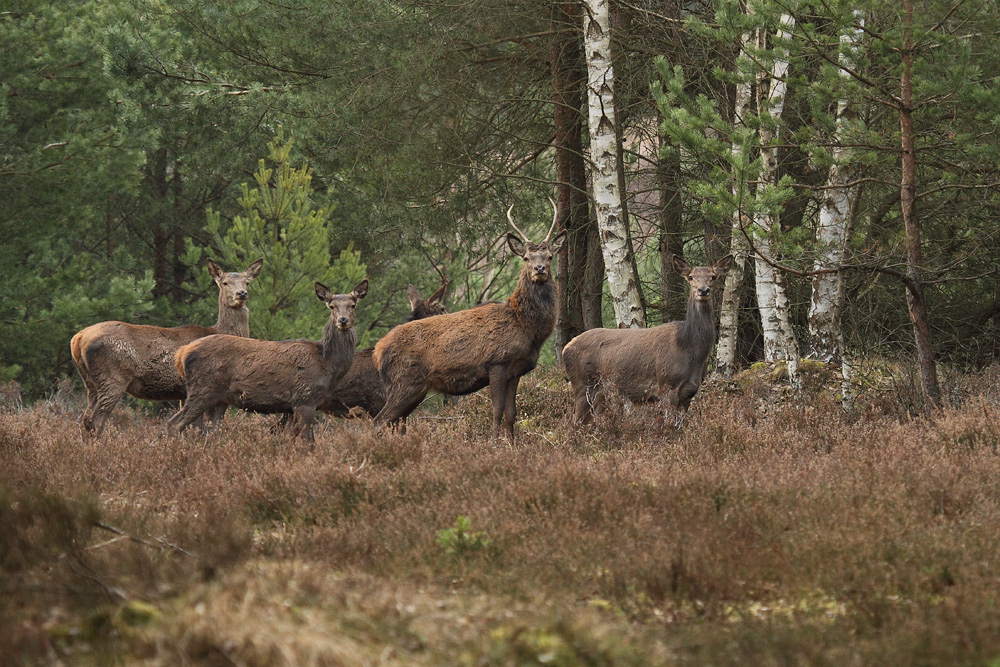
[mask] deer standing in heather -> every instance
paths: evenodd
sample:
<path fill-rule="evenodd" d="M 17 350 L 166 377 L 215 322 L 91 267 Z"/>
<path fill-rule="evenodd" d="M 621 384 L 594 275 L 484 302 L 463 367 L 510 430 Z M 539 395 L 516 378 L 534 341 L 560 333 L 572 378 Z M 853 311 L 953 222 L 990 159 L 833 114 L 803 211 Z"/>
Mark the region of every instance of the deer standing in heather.
<path fill-rule="evenodd" d="M 349 294 L 334 294 L 318 281 L 314 287 L 316 295 L 331 311 L 320 341 L 302 340 L 268 341 L 222 335 L 209 336 L 182 347 L 175 354 L 176 369 L 185 380 L 187 399 L 182 409 L 167 422 L 168 431 L 172 433 L 184 429 L 206 410 L 219 403 L 251 411 L 267 413 L 294 413 L 294 422 L 290 426 L 290 434 L 313 442 L 312 425 L 317 407 L 324 399 L 330 386 L 339 382 L 351 365 L 356 347 L 355 312 L 356 303 L 368 293 L 368 281 L 364 280 Z"/>
<path fill-rule="evenodd" d="M 711 287 L 726 274 L 734 259 L 730 254 L 712 266 L 692 267 L 674 254 L 671 265 L 689 282 L 689 296 L 685 319 L 646 329 L 594 329 L 584 332 L 567 343 L 563 350 L 563 361 L 574 392 L 574 422 L 581 425 L 590 422 L 596 409 L 598 413 L 602 410 L 605 390 L 609 384 L 632 402 L 659 402 L 666 405 L 666 415 L 675 410 L 675 428 L 682 425 L 691 400 L 700 388 L 708 359 L 716 339 Z"/>
<path fill-rule="evenodd" d="M 191 325 L 170 328 L 111 321 L 91 325 L 74 335 L 71 341 L 71 353 L 88 393 L 88 406 L 83 418 L 83 425 L 86 430 L 100 435 L 110 414 L 125 392 L 137 398 L 155 401 L 180 401 L 186 397 L 184 383 L 174 367 L 174 356 L 178 348 L 197 339 L 214 334 L 226 334 L 249 337 L 248 284 L 260 273 L 263 259 L 252 262 L 243 273 L 225 272 L 214 260 L 208 259 L 209 271 L 219 288 L 217 323 L 210 327 Z"/>
<path fill-rule="evenodd" d="M 541 346 L 553 332 L 557 311 L 556 289 L 551 268 L 553 256 L 562 247 L 566 234 L 562 232 L 549 242 L 555 223 L 555 216 L 546 238 L 539 245 L 532 242 L 515 226 L 510 208 L 507 214 L 510 224 L 519 235 L 507 233 L 507 246 L 525 262 L 512 297 L 501 303 L 488 303 L 472 309 L 407 323 L 394 328 L 376 344 L 373 359 L 387 391 L 386 403 L 375 419 L 376 425 L 397 424 L 408 416 L 431 390 L 446 394 L 464 395 L 489 386 L 493 409 L 493 436 L 498 439 L 503 422 L 508 440 L 513 443 L 516 412 L 516 392 L 520 378 L 535 367 Z"/>
<path fill-rule="evenodd" d="M 357 408 L 372 417 L 376 416 L 385 404 L 386 393 L 377 369 L 372 359 L 374 348 L 356 350 L 351 366 L 340 382 L 331 385 L 323 401 L 317 408 L 322 412 L 338 417 L 349 417 Z M 421 298 L 418 290 L 412 285 L 407 285 L 407 293 L 411 311 L 407 321 L 414 321 L 449 312 L 442 302 L 449 283 L 445 283 L 426 300 Z"/>

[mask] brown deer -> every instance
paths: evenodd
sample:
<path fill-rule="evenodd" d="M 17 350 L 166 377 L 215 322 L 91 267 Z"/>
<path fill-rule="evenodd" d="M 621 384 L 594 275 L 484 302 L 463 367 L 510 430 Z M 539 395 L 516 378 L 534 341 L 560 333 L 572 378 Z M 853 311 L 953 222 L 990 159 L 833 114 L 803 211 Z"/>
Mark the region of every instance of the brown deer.
<path fill-rule="evenodd" d="M 660 402 L 667 406 L 665 418 L 671 410 L 676 411 L 674 426 L 681 427 L 691 401 L 701 385 L 708 358 L 716 339 L 711 287 L 726 274 L 734 259 L 730 254 L 711 266 L 693 268 L 674 254 L 671 265 L 689 282 L 689 296 L 685 319 L 646 329 L 591 329 L 570 340 L 563 349 L 563 362 L 574 393 L 574 423 L 585 424 L 592 420 L 595 408 L 599 414 L 602 409 L 605 389 L 609 384 L 632 402 Z"/>
<path fill-rule="evenodd" d="M 408 416 L 431 390 L 454 395 L 469 394 L 489 385 L 493 408 L 494 438 L 499 437 L 501 422 L 505 424 L 507 437 L 512 443 L 516 413 L 516 392 L 520 377 L 535 368 L 541 346 L 553 332 L 557 310 L 556 290 L 551 269 L 552 258 L 565 241 L 565 231 L 550 241 L 556 218 L 541 244 L 532 243 L 515 225 L 509 208 L 508 219 L 520 236 L 508 232 L 507 243 L 511 250 L 523 259 L 524 265 L 513 295 L 501 303 L 488 303 L 472 309 L 403 324 L 395 328 L 376 344 L 373 359 L 387 391 L 386 403 L 375 419 L 376 425 L 397 424 Z"/>
<path fill-rule="evenodd" d="M 302 340 L 267 341 L 223 335 L 208 336 L 181 347 L 175 355 L 176 369 L 186 382 L 187 399 L 182 409 L 168 421 L 168 431 L 172 433 L 184 429 L 206 410 L 219 403 L 251 411 L 267 413 L 293 413 L 294 421 L 289 434 L 313 441 L 312 426 L 317 406 L 323 401 L 330 386 L 338 382 L 350 367 L 356 347 L 355 306 L 368 292 L 368 281 L 364 280 L 349 294 L 334 294 L 318 281 L 314 287 L 317 296 L 331 311 L 320 341 Z"/>
<path fill-rule="evenodd" d="M 174 354 L 179 347 L 205 336 L 221 333 L 249 337 L 248 285 L 260 272 L 264 259 L 255 260 L 243 273 L 226 272 L 210 258 L 207 266 L 219 289 L 217 323 L 210 327 L 191 325 L 170 328 L 108 321 L 92 325 L 78 332 L 71 340 L 71 353 L 88 393 L 88 406 L 83 418 L 85 430 L 100 435 L 110 414 L 121 397 L 126 393 L 138 398 L 156 401 L 179 401 L 185 398 L 184 382 L 174 367 Z"/>
<path fill-rule="evenodd" d="M 317 410 L 338 417 L 349 417 L 358 409 L 372 417 L 376 416 L 385 404 L 386 393 L 377 369 L 372 359 L 374 348 L 355 350 L 353 362 L 341 381 L 331 385 L 323 401 Z M 445 283 L 426 300 L 422 299 L 417 289 L 412 285 L 407 285 L 407 293 L 411 309 L 407 322 L 448 313 L 442 301 L 449 283 Z"/>

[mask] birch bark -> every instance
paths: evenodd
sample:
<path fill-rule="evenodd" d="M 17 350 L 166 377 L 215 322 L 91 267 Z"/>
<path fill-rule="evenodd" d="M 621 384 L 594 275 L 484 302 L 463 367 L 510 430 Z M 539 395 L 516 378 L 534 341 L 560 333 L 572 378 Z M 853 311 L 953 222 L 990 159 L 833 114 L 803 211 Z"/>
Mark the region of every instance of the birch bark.
<path fill-rule="evenodd" d="M 753 240 L 759 257 L 755 258 L 755 277 L 758 301 L 762 322 L 765 360 L 771 361 L 786 360 L 789 377 L 793 383 L 797 380 L 799 352 L 797 341 L 789 319 L 789 308 L 787 295 L 782 274 L 763 258 L 773 258 L 771 238 L 778 221 L 773 213 L 763 213 L 755 216 L 756 233 Z M 773 140 L 779 132 L 787 87 L 788 57 L 784 44 L 791 36 L 788 31 L 794 24 L 794 18 L 784 13 L 781 18 L 781 26 L 776 33 L 775 58 L 766 95 L 761 92 L 763 86 L 758 87 L 760 114 L 768 113 L 771 124 L 762 124 L 760 135 L 761 155 L 763 159 L 761 179 L 764 188 L 778 184 L 777 148 Z"/>
<path fill-rule="evenodd" d="M 827 187 L 819 214 L 815 238 L 818 250 L 814 266 L 810 307 L 807 318 L 809 330 L 811 358 L 841 365 L 843 407 L 849 410 L 853 408 L 853 391 L 851 365 L 844 348 L 842 325 L 844 286 L 842 273 L 831 271 L 842 266 L 849 234 L 850 218 L 857 191 L 846 184 L 853 178 L 848 152 L 844 145 L 852 114 L 846 92 L 837 103 L 832 154 L 833 160 L 828 173 Z M 856 25 L 840 36 L 841 49 L 838 59 L 842 66 L 839 75 L 845 83 L 851 79 L 847 70 L 856 66 L 855 53 L 863 33 L 864 17 L 860 10 L 852 10 Z"/>
<path fill-rule="evenodd" d="M 748 245 L 744 236 L 742 215 L 738 209 L 733 215 L 730 251 L 735 260 L 726 276 L 720 312 L 720 321 L 714 374 L 721 378 L 730 378 L 736 372 L 736 351 L 738 320 L 739 299 L 748 253 Z M 750 104 L 752 88 L 750 80 L 738 82 L 735 92 L 733 127 L 734 132 L 745 127 L 745 117 Z M 734 163 L 738 163 L 743 154 L 742 145 L 737 139 L 731 143 L 731 152 L 734 158 Z M 739 59 L 746 60 L 746 49 L 752 37 L 750 32 L 742 34 Z M 741 69 L 737 63 L 737 70 Z"/>
<path fill-rule="evenodd" d="M 608 0 L 585 0 L 584 43 L 588 72 L 588 119 L 592 168 L 592 188 L 607 279 L 614 307 L 618 327 L 640 328 L 644 326 L 644 316 L 638 291 L 638 283 L 628 250 L 628 237 L 619 188 L 618 161 L 619 149 L 614 110 L 614 76 L 611 58 Z"/>

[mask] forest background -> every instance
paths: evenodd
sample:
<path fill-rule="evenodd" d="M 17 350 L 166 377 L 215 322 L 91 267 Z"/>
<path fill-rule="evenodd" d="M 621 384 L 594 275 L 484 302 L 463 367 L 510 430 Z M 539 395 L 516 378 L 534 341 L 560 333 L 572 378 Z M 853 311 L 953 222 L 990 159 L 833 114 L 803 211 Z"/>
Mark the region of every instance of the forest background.
<path fill-rule="evenodd" d="M 108 318 L 165 325 L 214 322 L 215 297 L 204 261 L 210 256 L 234 271 L 263 255 L 265 271 L 251 289 L 251 336 L 268 338 L 317 337 L 325 312 L 309 296 L 312 280 L 343 290 L 367 274 L 374 287 L 359 316 L 359 340 L 369 344 L 405 317 L 404 287 L 412 282 L 427 294 L 448 279 L 452 310 L 507 295 L 517 275 L 500 242 L 511 204 L 520 227 L 541 237 L 551 221 L 550 195 L 571 238 L 560 260 L 561 315 L 549 361 L 562 343 L 586 328 L 615 325 L 615 302 L 606 285 L 602 236 L 590 186 L 586 39 L 595 38 L 590 5 L 555 1 L 481 2 L 227 2 L 95 0 L 87 2 L 24 2 L 0 15 L 0 382 L 17 381 L 28 400 L 45 396 L 73 372 L 67 341 L 80 328 Z M 939 401 L 934 363 L 965 369 L 991 364 L 1000 340 L 1000 277 L 998 92 L 1000 8 L 985 1 L 862 2 L 617 0 L 609 8 L 617 143 L 628 274 L 645 325 L 682 318 L 687 289 L 669 267 L 671 253 L 699 265 L 735 251 L 740 261 L 727 282 L 717 371 L 725 375 L 757 359 L 796 362 L 801 355 L 845 364 L 856 387 L 870 360 L 915 360 L 927 407 Z"/>

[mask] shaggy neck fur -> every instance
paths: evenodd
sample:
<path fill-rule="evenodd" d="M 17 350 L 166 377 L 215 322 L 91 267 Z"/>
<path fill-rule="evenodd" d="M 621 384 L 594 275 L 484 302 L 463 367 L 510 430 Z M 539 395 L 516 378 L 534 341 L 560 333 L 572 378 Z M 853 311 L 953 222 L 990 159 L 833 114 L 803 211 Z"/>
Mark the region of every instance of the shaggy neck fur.
<path fill-rule="evenodd" d="M 706 355 L 714 344 L 715 338 L 714 309 L 710 300 L 702 301 L 689 297 L 685 320 L 680 323 L 678 335 L 678 345 L 686 349 L 700 352 L 704 350 Z"/>
<path fill-rule="evenodd" d="M 353 358 L 356 342 L 356 333 L 353 325 L 350 329 L 344 330 L 340 329 L 336 326 L 335 321 L 331 318 L 324 327 L 322 340 L 320 342 L 321 353 L 324 361 L 333 362 Z"/>
<path fill-rule="evenodd" d="M 244 337 L 249 337 L 249 312 L 245 302 L 242 306 L 235 308 L 224 302 L 224 296 L 220 290 L 218 317 L 215 327 L 216 331 L 220 334 L 226 334 Z"/>
<path fill-rule="evenodd" d="M 548 339 L 554 328 L 556 316 L 556 289 L 552 280 L 548 280 L 542 283 L 532 281 L 529 270 L 526 266 L 522 271 L 520 278 L 514 292 L 508 301 L 522 327 L 527 331 L 531 332 L 534 347 L 539 347 Z"/>

